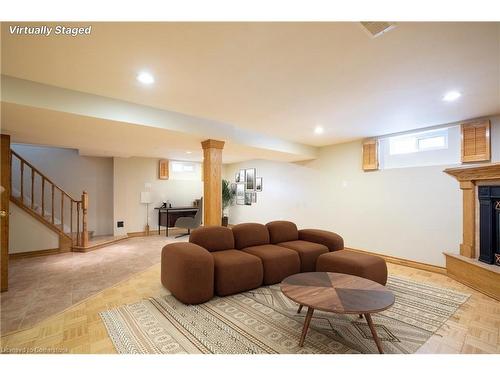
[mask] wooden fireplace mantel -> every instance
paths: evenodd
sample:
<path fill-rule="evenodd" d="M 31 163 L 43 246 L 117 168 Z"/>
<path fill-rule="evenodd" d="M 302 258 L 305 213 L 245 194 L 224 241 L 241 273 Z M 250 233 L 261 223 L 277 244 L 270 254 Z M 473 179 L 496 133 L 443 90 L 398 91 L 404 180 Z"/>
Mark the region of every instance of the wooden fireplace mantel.
<path fill-rule="evenodd" d="M 475 189 L 477 181 L 494 180 L 500 180 L 500 163 L 489 163 L 484 164 L 445 169 L 444 172 L 456 178 L 460 184 L 460 188 L 463 192 L 463 240 L 460 246 L 460 254 L 469 258 L 475 258 L 476 253 L 475 249 L 476 245 L 475 237 L 476 227 L 476 189 Z"/>
<path fill-rule="evenodd" d="M 489 163 L 487 164 L 477 165 L 445 169 L 444 172 L 454 177 L 459 181 L 472 181 L 487 180 L 500 179 L 500 163 Z"/>

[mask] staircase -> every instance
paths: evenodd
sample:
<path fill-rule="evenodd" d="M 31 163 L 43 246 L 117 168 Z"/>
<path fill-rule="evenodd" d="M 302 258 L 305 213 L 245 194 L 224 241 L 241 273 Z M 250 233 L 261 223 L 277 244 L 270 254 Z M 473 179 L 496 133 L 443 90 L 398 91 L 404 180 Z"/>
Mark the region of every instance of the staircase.
<path fill-rule="evenodd" d="M 87 223 L 88 195 L 84 190 L 79 200 L 69 194 L 16 152 L 11 149 L 11 195 L 10 200 L 23 210 L 55 232 L 59 234 L 61 246 L 68 250 L 77 251 L 86 251 L 95 249 L 128 237 L 128 236 L 92 239 L 93 233 L 88 231 Z"/>

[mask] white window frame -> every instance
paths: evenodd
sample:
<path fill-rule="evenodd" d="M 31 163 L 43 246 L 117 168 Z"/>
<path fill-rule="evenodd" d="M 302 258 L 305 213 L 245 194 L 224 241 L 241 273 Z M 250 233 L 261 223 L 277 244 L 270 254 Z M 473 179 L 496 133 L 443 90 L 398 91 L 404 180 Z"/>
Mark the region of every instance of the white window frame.
<path fill-rule="evenodd" d="M 172 172 L 178 173 L 182 173 L 186 172 L 190 173 L 195 172 L 196 168 L 195 169 L 195 164 L 191 162 L 179 161 L 172 161 L 171 164 Z"/>
<path fill-rule="evenodd" d="M 437 150 L 448 149 L 448 129 L 439 129 L 425 132 L 415 133 L 392 137 L 389 138 L 389 154 L 392 156 L 396 155 L 409 154 L 421 152 L 432 151 Z M 402 140 L 405 139 L 411 139 L 413 144 L 413 148 L 405 152 L 392 152 L 392 141 L 397 142 L 398 139 Z M 420 147 L 420 141 L 423 140 L 438 137 L 444 137 L 444 143 L 442 146 L 430 147 Z"/>

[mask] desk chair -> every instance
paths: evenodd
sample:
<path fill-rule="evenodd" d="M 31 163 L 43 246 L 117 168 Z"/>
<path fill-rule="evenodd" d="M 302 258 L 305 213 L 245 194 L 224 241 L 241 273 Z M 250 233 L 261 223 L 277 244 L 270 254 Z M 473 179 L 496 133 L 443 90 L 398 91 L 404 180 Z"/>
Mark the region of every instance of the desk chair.
<path fill-rule="evenodd" d="M 187 233 L 184 233 L 177 236 L 174 238 L 184 237 L 182 236 L 190 235 L 190 231 L 197 228 L 201 225 L 202 221 L 203 209 L 203 197 L 200 200 L 199 208 L 194 217 L 181 217 L 177 219 L 175 223 L 175 227 L 187 229 Z"/>

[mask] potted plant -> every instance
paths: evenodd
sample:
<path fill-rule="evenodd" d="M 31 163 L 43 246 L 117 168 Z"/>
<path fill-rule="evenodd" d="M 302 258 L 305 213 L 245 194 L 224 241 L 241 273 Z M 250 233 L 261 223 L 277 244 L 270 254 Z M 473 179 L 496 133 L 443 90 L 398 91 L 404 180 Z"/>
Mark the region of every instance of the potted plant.
<path fill-rule="evenodd" d="M 228 226 L 228 221 L 227 210 L 229 207 L 234 201 L 235 192 L 231 189 L 231 185 L 229 181 L 224 179 L 222 181 L 222 225 L 224 226 Z"/>

